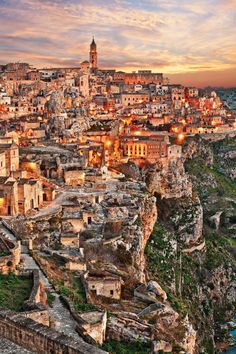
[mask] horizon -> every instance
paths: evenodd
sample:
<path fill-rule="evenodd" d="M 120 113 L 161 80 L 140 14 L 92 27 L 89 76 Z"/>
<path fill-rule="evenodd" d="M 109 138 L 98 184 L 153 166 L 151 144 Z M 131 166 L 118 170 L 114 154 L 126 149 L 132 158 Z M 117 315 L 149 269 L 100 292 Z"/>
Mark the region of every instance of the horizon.
<path fill-rule="evenodd" d="M 140 70 L 151 70 L 155 72 L 161 72 L 170 79 L 171 83 L 201 87 L 234 87 L 236 83 L 236 33 L 233 29 L 236 18 L 236 0 L 213 0 L 193 2 L 185 0 L 179 4 L 177 0 L 146 0 L 142 1 L 126 0 L 115 0 L 107 4 L 105 0 L 54 0 L 0 0 L 0 31 L 1 35 L 0 50 L 0 65 L 9 62 L 27 62 L 36 67 L 78 67 L 81 62 L 88 59 L 89 48 L 93 35 L 97 44 L 99 68 L 122 70 L 130 72 Z"/>

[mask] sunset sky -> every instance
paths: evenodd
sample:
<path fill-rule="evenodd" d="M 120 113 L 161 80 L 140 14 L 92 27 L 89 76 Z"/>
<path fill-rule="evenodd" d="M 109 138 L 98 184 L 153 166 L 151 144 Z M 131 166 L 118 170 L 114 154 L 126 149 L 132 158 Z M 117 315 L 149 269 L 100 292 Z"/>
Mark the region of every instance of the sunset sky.
<path fill-rule="evenodd" d="M 98 49 L 98 63 L 100 68 L 115 68 L 128 71 L 142 69 L 151 69 L 157 72 L 163 72 L 173 82 L 202 86 L 210 85 L 231 86 L 236 86 L 236 0 L 120 0 L 0 0 L 0 64 L 16 61 L 28 62 L 38 67 L 69 66 L 78 66 L 80 62 L 88 58 L 89 45 L 94 34 Z"/>

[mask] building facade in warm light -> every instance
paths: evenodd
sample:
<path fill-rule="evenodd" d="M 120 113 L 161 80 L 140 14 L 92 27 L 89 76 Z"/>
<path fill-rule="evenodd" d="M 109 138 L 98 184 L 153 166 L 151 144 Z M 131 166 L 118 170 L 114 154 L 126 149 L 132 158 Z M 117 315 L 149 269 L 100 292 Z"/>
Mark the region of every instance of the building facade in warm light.
<path fill-rule="evenodd" d="M 141 85 L 153 83 L 157 84 L 161 84 L 163 81 L 163 74 L 161 73 L 152 73 L 152 71 L 150 70 L 140 70 L 136 73 L 125 73 L 124 78 L 125 85 L 126 84 L 131 85 L 141 84 Z"/>
<path fill-rule="evenodd" d="M 168 156 L 168 150 L 169 140 L 167 136 L 161 135 L 163 136 L 147 137 L 140 137 L 136 138 L 132 137 L 128 138 L 128 137 L 124 138 L 121 144 L 123 151 L 124 156 L 135 158 L 144 158 L 149 161 L 157 161 Z"/>

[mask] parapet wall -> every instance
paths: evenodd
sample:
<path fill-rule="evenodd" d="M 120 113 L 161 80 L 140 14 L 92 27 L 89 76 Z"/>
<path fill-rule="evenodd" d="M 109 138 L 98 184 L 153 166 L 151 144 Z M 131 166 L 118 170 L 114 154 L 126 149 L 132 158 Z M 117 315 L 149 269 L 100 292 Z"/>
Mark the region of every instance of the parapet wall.
<path fill-rule="evenodd" d="M 33 279 L 33 285 L 29 299 L 25 302 L 25 307 L 29 310 L 37 308 L 38 304 L 46 305 L 46 295 L 45 297 L 45 301 L 41 301 L 43 297 L 44 289 L 43 285 L 40 280 L 40 278 L 39 271 L 35 269 L 30 270 L 29 268 L 29 270 L 25 270 L 17 273 L 22 276 L 31 276 Z"/>
<path fill-rule="evenodd" d="M 77 323 L 76 330 L 83 339 L 87 342 L 93 345 L 99 344 L 103 344 L 105 337 L 106 328 L 107 320 L 107 315 L 106 311 L 98 310 L 87 312 L 87 315 L 90 313 L 93 320 L 86 320 L 86 315 L 84 318 L 85 313 L 78 314 L 75 310 L 72 302 L 65 296 L 61 295 L 61 299 L 68 308 L 72 316 Z M 99 312 L 99 316 L 97 315 Z"/>
<path fill-rule="evenodd" d="M 75 340 L 71 337 L 64 335 L 38 323 L 28 318 L 26 318 L 12 311 L 0 308 L 0 335 L 17 344 L 29 350 L 34 350 L 39 354 L 104 354 L 107 353 L 91 345 L 86 343 L 81 339 Z"/>
<path fill-rule="evenodd" d="M 33 281 L 33 287 L 32 285 L 31 293 L 29 299 L 24 302 L 24 309 L 27 311 L 21 312 L 21 315 L 25 317 L 30 318 L 35 321 L 46 326 L 49 326 L 50 321 L 49 320 L 49 315 L 48 310 L 46 304 L 46 296 L 44 286 L 40 279 L 39 271 L 35 269 L 32 270 L 28 269 L 30 270 L 26 270 L 18 272 L 17 274 L 21 276 L 25 276 L 32 277 Z"/>

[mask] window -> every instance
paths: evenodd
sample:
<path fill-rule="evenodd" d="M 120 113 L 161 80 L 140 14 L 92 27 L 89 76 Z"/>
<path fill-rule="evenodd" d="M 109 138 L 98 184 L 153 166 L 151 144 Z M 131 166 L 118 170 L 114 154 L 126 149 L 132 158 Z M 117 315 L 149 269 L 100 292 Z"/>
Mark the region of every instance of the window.
<path fill-rule="evenodd" d="M 114 295 L 114 290 L 110 290 L 110 295 L 114 296 L 112 295 Z"/>

